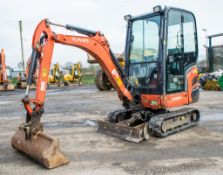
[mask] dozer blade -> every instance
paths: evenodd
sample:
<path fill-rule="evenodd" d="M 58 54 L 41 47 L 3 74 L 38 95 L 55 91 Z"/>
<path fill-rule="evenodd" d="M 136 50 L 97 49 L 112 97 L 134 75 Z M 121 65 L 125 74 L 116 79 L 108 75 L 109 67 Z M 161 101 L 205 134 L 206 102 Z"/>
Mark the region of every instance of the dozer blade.
<path fill-rule="evenodd" d="M 142 142 L 143 140 L 147 140 L 149 139 L 148 128 L 147 130 L 148 124 L 148 122 L 145 122 L 133 127 L 123 125 L 119 123 L 113 123 L 108 121 L 104 121 L 98 120 L 98 132 L 99 132 L 110 135 L 114 137 L 129 141 L 131 142 L 138 143 Z M 122 121 L 121 123 L 123 123 Z"/>
<path fill-rule="evenodd" d="M 11 140 L 11 144 L 13 148 L 14 148 L 20 152 L 35 160 L 46 167 L 47 168 L 52 169 L 50 168 L 55 168 L 62 165 L 69 163 L 69 159 L 63 155 L 60 151 L 59 147 L 59 143 L 58 139 L 55 139 L 46 135 L 41 132 L 37 133 L 32 139 L 26 139 L 25 133 L 23 129 L 20 127 L 14 135 Z"/>

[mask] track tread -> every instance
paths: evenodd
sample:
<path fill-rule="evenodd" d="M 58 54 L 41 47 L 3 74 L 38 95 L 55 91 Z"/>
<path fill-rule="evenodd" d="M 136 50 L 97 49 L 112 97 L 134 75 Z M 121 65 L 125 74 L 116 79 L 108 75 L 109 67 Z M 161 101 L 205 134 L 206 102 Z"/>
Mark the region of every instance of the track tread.
<path fill-rule="evenodd" d="M 184 115 L 195 111 L 199 113 L 199 111 L 197 109 L 193 108 L 185 108 L 176 111 L 170 112 L 166 114 L 154 115 L 156 116 L 152 117 L 149 123 L 149 129 L 152 134 L 159 137 L 166 137 L 174 134 L 189 128 L 194 126 L 198 124 L 200 116 L 197 117 L 199 118 L 195 121 L 189 123 L 185 125 L 182 125 L 166 132 L 162 132 L 161 128 L 163 121 L 171 118 L 176 117 L 180 115 Z"/>

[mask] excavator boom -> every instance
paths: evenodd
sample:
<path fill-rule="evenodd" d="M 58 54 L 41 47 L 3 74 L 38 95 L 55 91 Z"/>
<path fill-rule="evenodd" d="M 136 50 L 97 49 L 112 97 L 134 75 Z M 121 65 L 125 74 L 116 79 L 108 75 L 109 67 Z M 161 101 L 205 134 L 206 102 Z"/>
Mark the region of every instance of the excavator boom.
<path fill-rule="evenodd" d="M 69 25 L 64 26 L 52 23 L 48 20 L 44 18 L 38 25 L 34 33 L 32 43 L 32 50 L 31 61 L 28 68 L 29 72 L 28 74 L 26 94 L 22 101 L 27 112 L 26 119 L 26 123 L 22 124 L 12 138 L 11 143 L 14 148 L 41 163 L 48 168 L 54 168 L 69 162 L 67 158 L 59 151 L 59 144 L 57 140 L 49 136 L 43 135 L 43 129 L 40 121 L 44 110 L 44 105 L 48 79 L 53 51 L 55 43 L 77 47 L 87 52 L 95 57 L 103 68 L 114 87 L 116 89 L 119 96 L 123 101 L 131 102 L 133 98 L 131 94 L 126 87 L 120 74 L 122 70 L 118 70 L 114 62 L 115 58 L 110 49 L 107 40 L 100 32 L 96 32 Z M 55 34 L 51 29 L 50 25 L 54 25 L 83 34 L 87 36 Z M 33 76 L 37 71 L 36 98 L 29 98 L 29 89 L 32 83 Z M 36 145 L 42 145 L 37 147 Z"/>
<path fill-rule="evenodd" d="M 94 32 L 69 25 L 64 26 L 52 23 L 47 20 L 42 20 L 39 24 L 36 29 L 33 38 L 32 46 L 33 48 L 33 53 L 32 62 L 30 66 L 30 70 L 28 79 L 33 74 L 32 69 L 32 65 L 35 69 L 37 59 L 39 59 L 39 71 L 37 83 L 36 99 L 35 100 L 41 103 L 44 103 L 46 92 L 46 86 L 47 80 L 49 73 L 54 45 L 56 43 L 77 47 L 95 56 L 101 66 L 105 71 L 108 77 L 112 83 L 115 88 L 116 88 L 120 98 L 125 98 L 129 101 L 132 101 L 132 97 L 131 94 L 124 85 L 123 80 L 120 74 L 120 68 L 118 71 L 114 62 L 114 58 L 113 58 L 107 41 L 105 37 L 98 32 Z M 74 30 L 80 33 L 90 35 L 88 36 L 74 36 L 70 35 L 56 34 L 51 31 L 50 25 L 62 26 L 70 30 Z M 41 58 L 40 53 L 45 53 Z M 28 80 L 28 85 L 30 83 Z"/>

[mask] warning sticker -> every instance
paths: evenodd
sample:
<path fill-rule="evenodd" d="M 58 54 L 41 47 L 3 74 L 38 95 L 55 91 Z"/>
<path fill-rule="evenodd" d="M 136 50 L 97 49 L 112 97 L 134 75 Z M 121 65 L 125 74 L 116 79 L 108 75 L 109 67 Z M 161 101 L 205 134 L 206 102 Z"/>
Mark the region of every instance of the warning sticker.
<path fill-rule="evenodd" d="M 43 71 L 42 76 L 45 77 L 47 76 L 47 69 L 45 68 L 43 68 Z"/>
<path fill-rule="evenodd" d="M 115 70 L 117 69 L 113 69 L 112 71 L 112 75 L 113 75 L 115 79 L 117 84 L 118 84 L 119 88 L 122 84 L 122 81 L 117 71 Z"/>
<path fill-rule="evenodd" d="M 40 90 L 43 91 L 47 90 L 46 89 L 46 83 L 43 81 L 42 80 Z"/>

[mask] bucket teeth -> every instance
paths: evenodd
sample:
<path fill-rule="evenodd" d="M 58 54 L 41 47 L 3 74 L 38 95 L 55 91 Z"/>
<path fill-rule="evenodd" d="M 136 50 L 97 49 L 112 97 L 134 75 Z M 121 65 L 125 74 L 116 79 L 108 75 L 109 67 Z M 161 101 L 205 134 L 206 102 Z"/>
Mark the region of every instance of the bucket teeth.
<path fill-rule="evenodd" d="M 26 139 L 25 133 L 23 129 L 19 128 L 15 134 L 13 136 L 11 140 L 11 144 L 13 148 L 38 162 L 47 168 L 52 169 L 50 168 L 55 168 L 62 165 L 69 163 L 69 159 L 62 154 L 59 147 L 59 140 L 46 135 L 44 133 L 40 132 L 39 132 L 34 136 L 30 139 Z"/>

